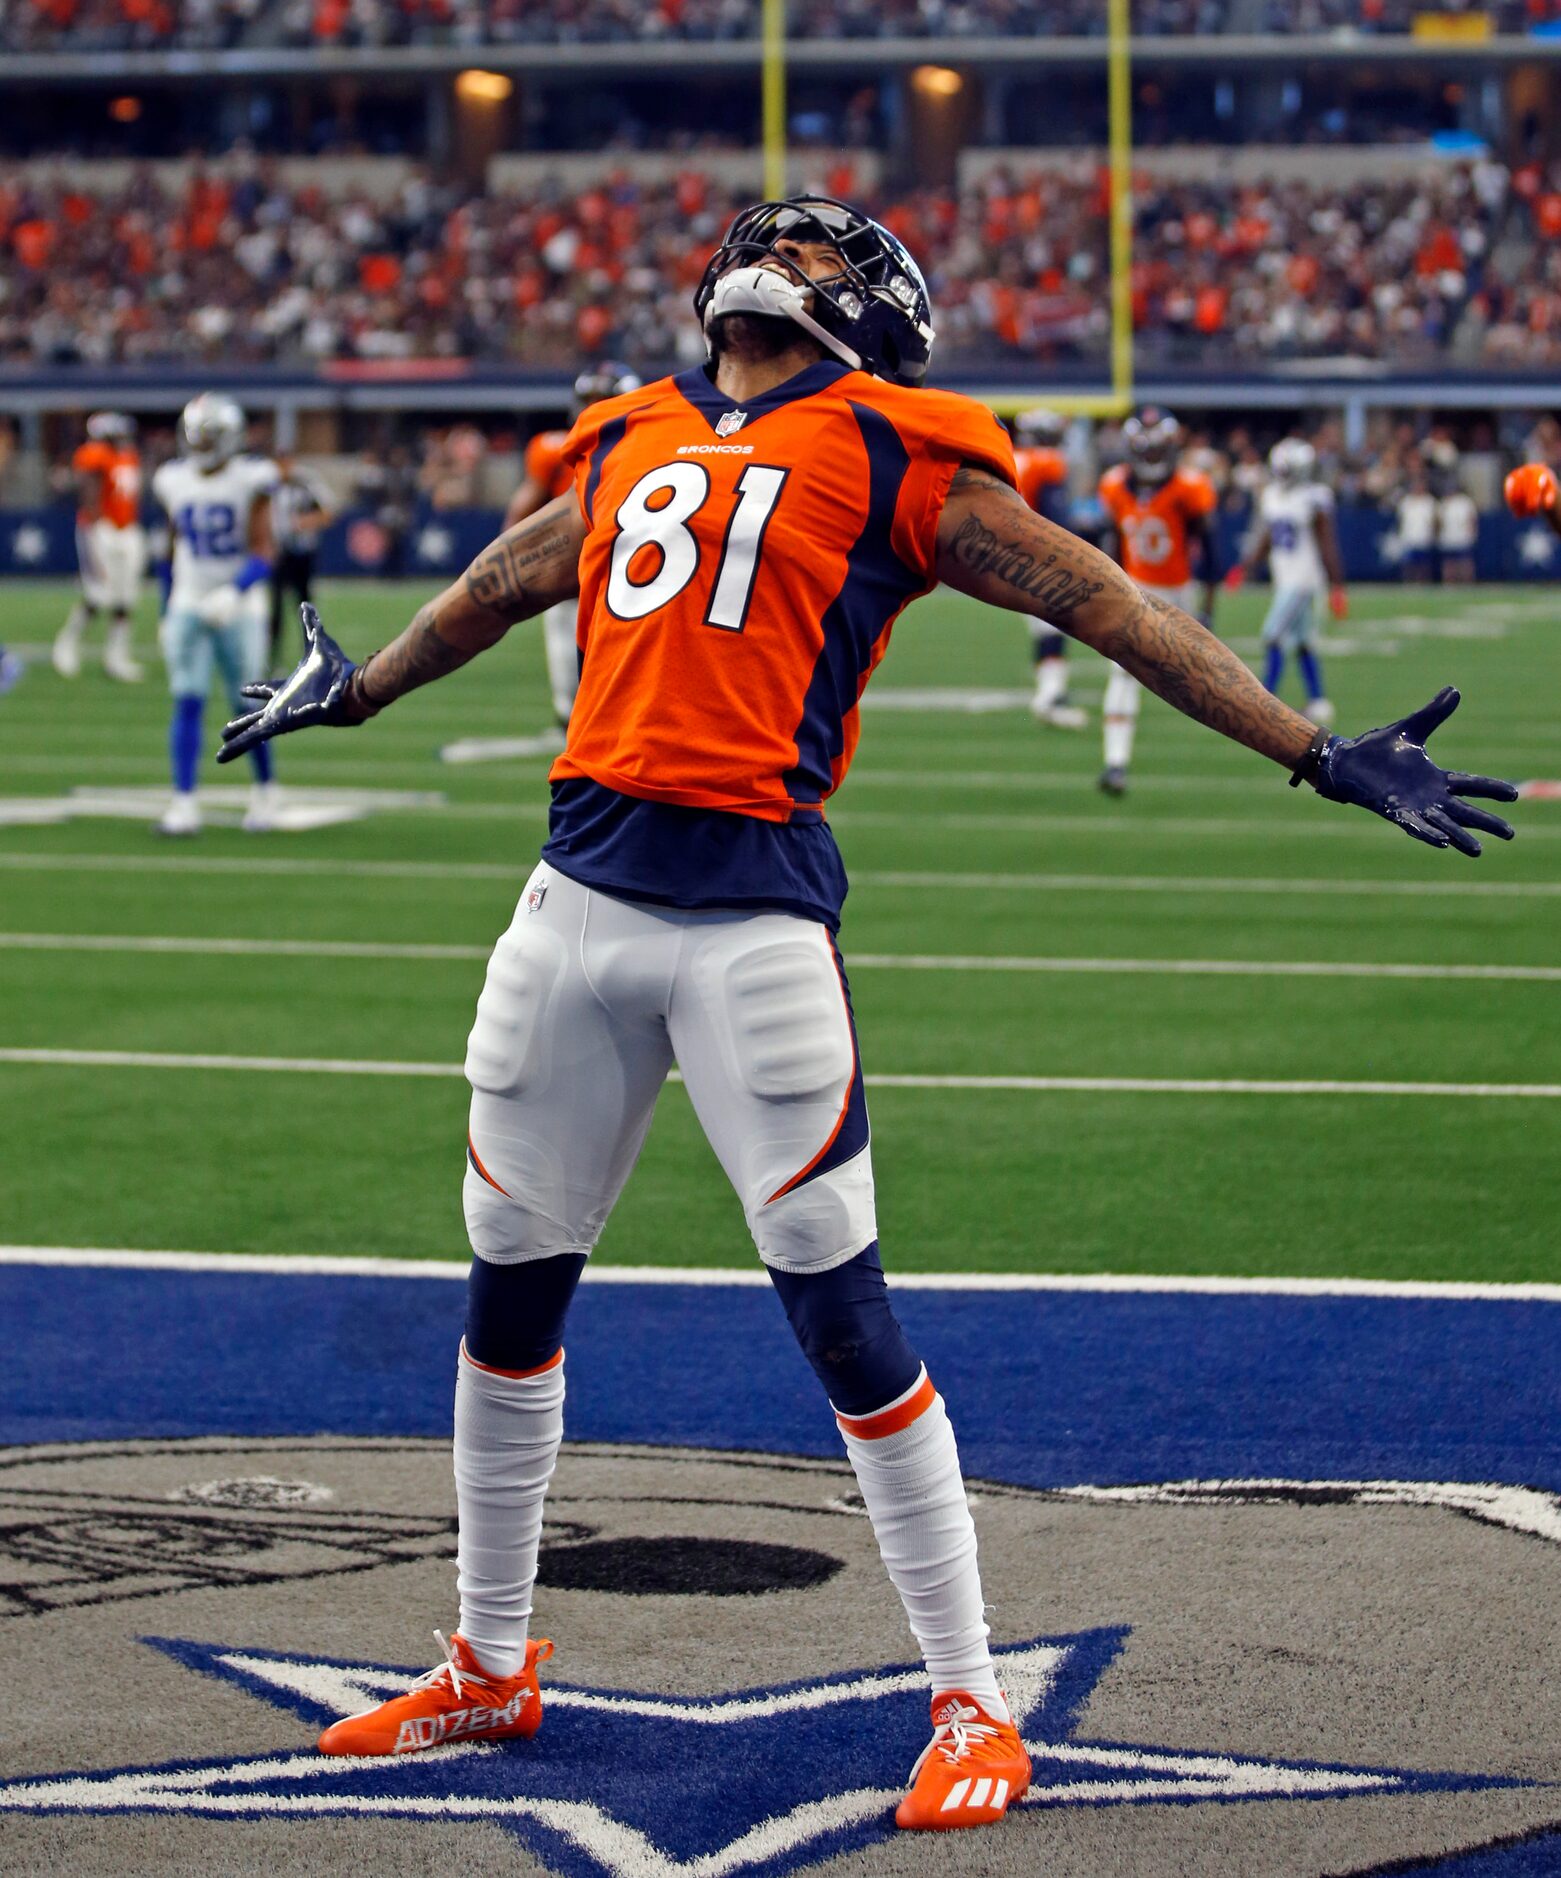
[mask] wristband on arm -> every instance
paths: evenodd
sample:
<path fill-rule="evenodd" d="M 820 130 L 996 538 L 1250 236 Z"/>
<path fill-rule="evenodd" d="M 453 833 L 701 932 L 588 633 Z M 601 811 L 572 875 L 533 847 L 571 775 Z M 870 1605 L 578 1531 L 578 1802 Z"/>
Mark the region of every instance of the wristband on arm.
<path fill-rule="evenodd" d="M 266 556 L 251 553 L 233 582 L 236 590 L 242 593 L 260 582 L 268 579 L 272 571 L 272 563 Z"/>

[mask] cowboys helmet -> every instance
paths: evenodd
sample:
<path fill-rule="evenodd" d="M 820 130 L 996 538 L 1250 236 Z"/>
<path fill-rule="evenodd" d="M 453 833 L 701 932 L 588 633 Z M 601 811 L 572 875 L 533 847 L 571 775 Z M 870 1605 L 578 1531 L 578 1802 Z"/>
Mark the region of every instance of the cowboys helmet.
<path fill-rule="evenodd" d="M 642 382 L 638 375 L 618 361 L 604 360 L 587 367 L 577 376 L 573 387 L 574 411 L 576 416 L 596 402 L 640 389 Z"/>
<path fill-rule="evenodd" d="M 1058 447 L 1067 433 L 1067 420 L 1057 412 L 1042 406 L 1018 412 L 1014 420 L 1015 439 L 1023 446 L 1036 447 Z"/>
<path fill-rule="evenodd" d="M 846 364 L 900 385 L 917 386 L 924 380 L 935 335 L 926 281 L 904 245 L 883 226 L 849 205 L 825 197 L 803 196 L 760 203 L 743 210 L 729 226 L 696 291 L 693 304 L 708 338 L 713 321 L 733 312 L 790 319 Z M 776 247 L 782 241 L 828 244 L 840 256 L 840 271 L 815 281 Z"/>
<path fill-rule="evenodd" d="M 106 441 L 127 442 L 135 438 L 136 428 L 135 420 L 127 414 L 113 411 L 104 411 L 89 415 L 86 425 L 86 436 L 93 441 Z"/>
<path fill-rule="evenodd" d="M 185 455 L 202 470 L 213 470 L 223 465 L 242 449 L 246 430 L 245 413 L 235 401 L 221 394 L 204 392 L 184 406 L 179 423 L 180 444 Z"/>
<path fill-rule="evenodd" d="M 1291 437 L 1283 439 L 1275 445 L 1268 459 L 1270 469 L 1276 480 L 1282 483 L 1297 485 L 1309 481 L 1314 473 L 1316 458 L 1315 448 L 1304 439 Z"/>
<path fill-rule="evenodd" d="M 1146 484 L 1165 483 L 1175 471 L 1181 439 L 1181 427 L 1175 418 L 1159 407 L 1147 406 L 1128 419 L 1122 431 L 1129 465 L 1135 479 Z"/>

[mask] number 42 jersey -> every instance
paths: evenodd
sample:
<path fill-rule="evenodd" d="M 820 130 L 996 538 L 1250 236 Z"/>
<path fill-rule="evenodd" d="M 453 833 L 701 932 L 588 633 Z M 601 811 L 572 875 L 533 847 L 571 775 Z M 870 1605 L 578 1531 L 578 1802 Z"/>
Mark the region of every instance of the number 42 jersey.
<path fill-rule="evenodd" d="M 900 388 L 833 362 L 820 362 L 742 406 L 720 393 L 703 367 L 589 408 L 564 449 L 589 530 L 580 559 L 582 675 L 564 753 L 554 762 L 552 834 L 545 852 L 567 875 L 610 892 L 682 906 L 772 906 L 837 923 L 846 884 L 822 806 L 846 775 L 859 735 L 858 702 L 905 604 L 936 585 L 936 532 L 954 471 L 967 461 L 1014 483 L 1013 455 L 1005 433 L 985 406 L 951 393 Z"/>
<path fill-rule="evenodd" d="M 169 518 L 173 535 L 171 610 L 194 610 L 205 596 L 234 580 L 248 559 L 251 513 L 257 501 L 271 493 L 280 477 L 276 465 L 268 459 L 240 455 L 208 473 L 182 458 L 161 465 L 152 481 L 153 496 Z"/>

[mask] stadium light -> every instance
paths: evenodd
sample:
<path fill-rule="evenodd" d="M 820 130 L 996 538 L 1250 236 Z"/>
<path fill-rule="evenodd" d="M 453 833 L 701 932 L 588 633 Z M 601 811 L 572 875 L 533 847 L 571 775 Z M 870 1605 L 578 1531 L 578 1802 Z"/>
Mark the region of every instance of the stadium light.
<path fill-rule="evenodd" d="M 504 74 L 478 69 L 466 69 L 459 74 L 455 82 L 456 95 L 463 104 L 499 104 L 508 100 L 513 92 L 513 81 Z"/>
<path fill-rule="evenodd" d="M 914 88 L 929 98 L 952 99 L 964 89 L 964 80 L 961 74 L 953 69 L 931 65 L 923 65 L 916 68 L 910 77 Z"/>

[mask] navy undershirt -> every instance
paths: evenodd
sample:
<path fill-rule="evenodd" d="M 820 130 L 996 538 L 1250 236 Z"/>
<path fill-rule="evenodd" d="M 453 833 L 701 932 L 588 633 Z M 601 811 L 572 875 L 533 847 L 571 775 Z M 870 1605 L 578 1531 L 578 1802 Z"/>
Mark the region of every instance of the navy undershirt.
<path fill-rule="evenodd" d="M 782 823 L 719 810 L 700 809 L 630 797 L 583 777 L 553 783 L 549 834 L 542 857 L 574 881 L 621 898 L 690 909 L 728 908 L 785 912 L 838 929 L 848 886 L 844 865 L 830 827 L 817 813 Z"/>

